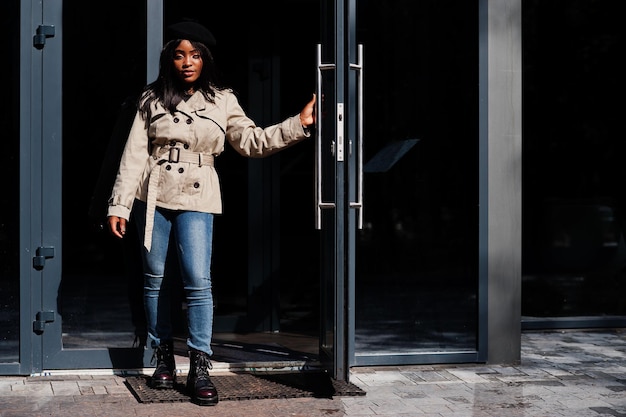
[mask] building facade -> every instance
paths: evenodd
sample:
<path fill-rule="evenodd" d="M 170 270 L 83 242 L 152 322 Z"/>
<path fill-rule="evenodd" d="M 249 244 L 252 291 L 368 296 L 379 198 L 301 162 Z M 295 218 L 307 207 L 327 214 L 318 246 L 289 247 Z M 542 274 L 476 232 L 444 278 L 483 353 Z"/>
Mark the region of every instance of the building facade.
<path fill-rule="evenodd" d="M 269 333 L 313 340 L 320 363 L 338 379 L 347 379 L 350 367 L 399 364 L 454 363 L 514 363 L 520 360 L 521 332 L 550 328 L 618 327 L 626 325 L 622 200 L 621 143 L 617 132 L 624 82 L 618 74 L 618 51 L 624 47 L 624 31 L 617 19 L 619 2 L 568 1 L 553 5 L 535 0 L 488 0 L 444 2 L 433 0 L 286 0 L 271 2 L 153 1 L 88 3 L 71 0 L 7 0 L 1 29 L 9 58 L 1 70 L 7 83 L 1 116 L 6 127 L 4 177 L 8 179 L 0 228 L 0 374 L 34 374 L 72 369 L 137 369 L 148 365 L 136 236 L 118 242 L 102 228 L 106 200 L 138 92 L 156 77 L 164 27 L 183 18 L 193 18 L 210 28 L 218 41 L 213 52 L 224 82 L 235 89 L 245 110 L 262 127 L 297 113 L 315 92 L 318 96 L 318 122 L 312 140 L 262 160 L 246 160 L 229 148 L 215 161 L 223 186 L 224 214 L 216 218 L 213 275 L 216 344 L 235 335 L 246 335 L 248 343 L 262 346 Z M 178 336 L 185 339 L 184 303 L 177 298 Z"/>

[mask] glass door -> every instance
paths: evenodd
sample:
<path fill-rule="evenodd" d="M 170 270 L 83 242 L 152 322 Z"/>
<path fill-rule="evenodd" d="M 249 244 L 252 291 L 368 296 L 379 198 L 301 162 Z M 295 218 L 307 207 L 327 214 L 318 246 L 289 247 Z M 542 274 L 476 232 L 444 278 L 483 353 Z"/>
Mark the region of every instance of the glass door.
<path fill-rule="evenodd" d="M 61 2 L 44 2 L 44 24 L 54 28 L 54 36 L 46 41 L 42 49 L 44 60 L 43 94 L 42 195 L 42 240 L 37 249 L 41 265 L 41 308 L 35 312 L 35 333 L 41 340 L 42 362 L 33 366 L 35 371 L 90 368 L 137 369 L 149 363 L 149 353 L 144 351 L 142 341 L 144 334 L 140 276 L 132 273 L 137 265 L 131 242 L 119 243 L 103 227 L 106 203 L 129 122 L 128 114 L 133 115 L 133 99 L 145 82 L 146 56 L 146 4 L 126 5 L 123 13 L 107 4 L 87 4 L 72 0 Z"/>
<path fill-rule="evenodd" d="M 350 13 L 356 17 L 343 20 L 356 23 L 356 30 L 348 28 L 347 53 L 350 69 L 361 67 L 363 93 L 347 100 L 351 108 L 362 106 L 362 140 L 363 154 L 359 156 L 359 128 L 353 129 L 349 137 L 352 153 L 363 159 L 363 170 L 350 170 L 350 216 L 350 254 L 354 277 L 352 314 L 350 328 L 355 331 L 347 340 L 355 340 L 350 364 L 361 365 L 476 361 L 480 357 L 479 334 L 479 307 L 485 300 L 479 300 L 479 208 L 478 47 L 478 1 L 401 0 L 393 1 L 351 1 Z M 358 91 L 360 82 L 351 80 L 350 89 Z M 359 205 L 362 192 L 362 212 L 356 209 Z M 358 71 L 350 71 L 350 77 L 357 77 Z M 359 45 L 363 45 L 363 54 L 359 57 Z"/>
<path fill-rule="evenodd" d="M 47 84 L 55 105 L 50 113 L 62 122 L 62 140 L 50 141 L 44 170 L 47 229 L 55 260 L 46 262 L 41 320 L 44 360 L 37 370 L 95 368 L 134 369 L 149 365 L 151 351 L 145 348 L 146 340 L 137 236 L 130 234 L 121 242 L 111 236 L 103 226 L 106 204 L 134 110 L 134 100 L 146 82 L 155 79 L 164 26 L 186 17 L 189 9 L 195 10 L 197 20 L 209 27 L 219 41 L 213 53 L 225 83 L 235 89 L 245 110 L 260 125 L 270 125 L 298 112 L 315 91 L 314 55 L 319 8 L 317 1 L 298 1 L 298 7 L 288 7 L 291 24 L 271 25 L 261 32 L 254 21 L 271 18 L 286 5 L 248 4 L 195 2 L 182 4 L 165 1 L 126 5 L 123 13 L 104 4 L 94 12 L 78 1 L 68 0 L 56 6 L 57 37 L 58 46 L 47 53 L 63 73 Z M 245 339 L 250 345 L 272 344 L 278 332 L 293 334 L 294 345 L 306 338 L 316 348 L 319 325 L 319 240 L 312 212 L 313 140 L 262 160 L 248 160 L 227 148 L 216 163 L 223 185 L 224 215 L 216 218 L 213 268 L 215 308 L 215 342 Z M 181 297 L 175 297 L 176 348 L 185 351 L 186 321 Z M 239 13 L 242 24 L 237 37 L 232 36 L 232 22 L 222 18 Z M 306 39 L 311 55 L 303 59 L 299 43 Z M 309 15 L 308 23 L 301 23 L 296 16 Z M 249 40 L 242 47 L 239 35 Z M 286 35 L 301 32 L 303 37 Z"/>
<path fill-rule="evenodd" d="M 455 7 L 432 0 L 387 2 L 383 1 L 328 0 L 322 2 L 321 41 L 318 52 L 318 106 L 316 207 L 321 237 L 321 324 L 320 351 L 327 367 L 339 379 L 347 379 L 349 366 L 476 361 L 486 356 L 479 334 L 480 302 L 479 298 L 478 151 L 478 2 L 455 2 Z"/>

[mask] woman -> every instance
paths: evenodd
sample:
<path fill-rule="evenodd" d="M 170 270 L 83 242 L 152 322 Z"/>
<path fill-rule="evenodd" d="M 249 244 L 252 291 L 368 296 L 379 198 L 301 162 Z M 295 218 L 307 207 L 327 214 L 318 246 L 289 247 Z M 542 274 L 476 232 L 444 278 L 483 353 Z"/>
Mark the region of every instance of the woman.
<path fill-rule="evenodd" d="M 218 392 L 209 377 L 213 315 L 210 271 L 212 247 L 213 215 L 222 211 L 220 186 L 214 164 L 215 157 L 223 151 L 226 141 L 244 157 L 264 157 L 294 144 L 310 136 L 308 128 L 315 123 L 314 111 L 315 95 L 299 114 L 267 128 L 259 127 L 245 114 L 232 90 L 219 86 L 216 76 L 216 67 L 208 47 L 214 44 L 213 36 L 207 29 L 195 22 L 182 22 L 168 28 L 175 38 L 166 43 L 161 53 L 158 79 L 145 88 L 138 102 L 138 107 L 121 160 L 109 203 L 107 216 L 110 231 L 119 238 L 124 237 L 131 209 L 143 243 L 142 254 L 144 282 L 144 305 L 146 312 L 149 339 L 158 362 L 150 383 L 157 388 L 172 388 L 175 382 L 175 367 L 165 265 L 170 237 L 175 245 L 187 304 L 190 366 L 186 385 L 193 400 L 200 405 L 210 405 L 218 403 Z"/>

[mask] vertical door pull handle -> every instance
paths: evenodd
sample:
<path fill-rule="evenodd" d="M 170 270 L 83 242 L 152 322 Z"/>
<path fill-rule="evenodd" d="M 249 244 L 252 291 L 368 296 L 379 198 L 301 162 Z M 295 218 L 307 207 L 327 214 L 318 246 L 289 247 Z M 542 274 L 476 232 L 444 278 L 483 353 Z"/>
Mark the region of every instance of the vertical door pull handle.
<path fill-rule="evenodd" d="M 323 99 L 322 92 L 322 71 L 327 70 L 335 70 L 335 64 L 326 64 L 322 63 L 321 52 L 321 44 L 317 44 L 317 66 L 316 89 L 317 98 L 316 103 L 316 118 L 315 141 L 315 187 L 316 221 L 315 226 L 317 230 L 321 230 L 321 209 L 335 208 L 335 204 L 331 202 L 323 202 L 322 197 L 322 126 L 323 121 L 322 112 L 322 103 Z M 334 144 L 331 144 L 331 152 L 334 152 Z"/>
<path fill-rule="evenodd" d="M 361 43 L 358 47 L 358 55 L 356 64 L 350 64 L 350 69 L 357 71 L 358 87 L 358 91 L 357 106 L 358 104 L 357 137 L 356 149 L 357 155 L 357 189 L 356 191 L 357 201 L 350 202 L 350 208 L 353 208 L 357 210 L 357 226 L 359 230 L 363 228 L 363 46 Z"/>

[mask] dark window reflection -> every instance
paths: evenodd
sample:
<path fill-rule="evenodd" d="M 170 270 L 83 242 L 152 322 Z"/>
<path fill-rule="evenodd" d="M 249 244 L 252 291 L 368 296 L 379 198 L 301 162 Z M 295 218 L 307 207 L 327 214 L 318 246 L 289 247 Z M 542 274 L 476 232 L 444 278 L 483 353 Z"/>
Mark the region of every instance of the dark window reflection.
<path fill-rule="evenodd" d="M 98 226 L 104 221 L 107 201 L 131 119 L 134 114 L 134 100 L 145 82 L 145 12 L 143 2 L 128 2 L 123 12 L 104 3 L 98 5 L 77 1 L 64 0 L 63 14 L 63 273 L 59 297 L 59 312 L 63 321 L 63 343 L 65 348 L 106 347 L 129 347 L 144 335 L 141 275 L 138 271 L 137 245 L 131 238 L 120 242 Z"/>
<path fill-rule="evenodd" d="M 455 2 L 454 8 L 440 1 L 359 1 L 359 42 L 365 46 L 364 97 L 365 186 L 364 227 L 358 238 L 356 289 L 356 353 L 475 349 L 477 333 L 478 163 L 478 32 L 477 2 Z"/>
<path fill-rule="evenodd" d="M 624 244 L 624 213 L 626 209 L 626 166 L 623 161 L 626 148 L 623 132 L 625 86 L 622 59 L 626 46 L 621 3 L 617 1 L 572 1 L 550 2 L 524 0 L 523 5 L 523 119 L 523 315 L 530 317 L 605 316 L 626 315 L 626 303 L 623 296 L 626 290 L 626 248 Z"/>

